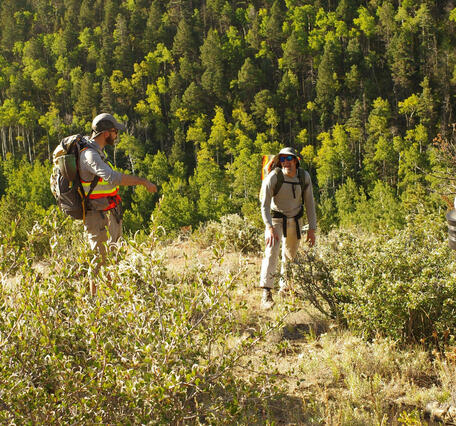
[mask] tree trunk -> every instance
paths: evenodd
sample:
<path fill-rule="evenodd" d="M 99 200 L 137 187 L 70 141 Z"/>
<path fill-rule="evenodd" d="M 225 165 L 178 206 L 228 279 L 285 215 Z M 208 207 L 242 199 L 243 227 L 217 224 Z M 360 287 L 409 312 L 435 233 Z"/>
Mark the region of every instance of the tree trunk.
<path fill-rule="evenodd" d="M 16 126 L 15 130 L 16 130 L 17 139 L 18 147 L 18 152 L 20 152 L 21 148 L 21 144 L 22 146 L 22 150 L 26 153 L 25 148 L 24 131 L 22 127 L 22 135 L 21 132 L 21 127 L 17 126 Z"/>
<path fill-rule="evenodd" d="M 15 153 L 13 139 L 13 130 L 12 126 L 9 126 L 9 142 L 11 149 L 12 154 L 14 155 Z"/>
<path fill-rule="evenodd" d="M 133 174 L 135 174 L 135 171 L 133 158 L 130 154 L 129 157 L 129 159 L 131 167 L 132 173 Z"/>
<path fill-rule="evenodd" d="M 1 128 L 2 142 L 2 158 L 5 159 L 6 157 L 7 149 L 6 145 L 6 141 L 5 128 L 3 127 Z"/>
<path fill-rule="evenodd" d="M 30 163 L 33 163 L 31 147 L 30 132 L 31 131 L 27 130 L 27 140 L 28 154 Z"/>
<path fill-rule="evenodd" d="M 35 146 L 35 135 L 33 129 L 32 132 L 32 153 L 33 161 L 36 157 Z"/>

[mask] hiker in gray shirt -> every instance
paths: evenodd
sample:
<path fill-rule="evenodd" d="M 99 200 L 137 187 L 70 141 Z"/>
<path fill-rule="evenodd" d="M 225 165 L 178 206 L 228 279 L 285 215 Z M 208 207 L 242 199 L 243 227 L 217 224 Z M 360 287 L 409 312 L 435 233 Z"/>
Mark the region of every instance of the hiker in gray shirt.
<path fill-rule="evenodd" d="M 92 134 L 88 146 L 81 151 L 79 158 L 79 168 L 82 185 L 89 202 L 84 222 L 84 226 L 87 232 L 91 249 L 97 252 L 102 263 L 106 254 L 106 246 L 110 246 L 118 240 L 122 234 L 122 218 L 121 199 L 118 192 L 120 185 L 130 186 L 135 185 L 143 185 L 151 193 L 157 192 L 157 186 L 146 179 L 137 176 L 124 174 L 114 170 L 108 161 L 104 150 L 107 145 L 114 145 L 119 131 L 124 131 L 126 127 L 121 124 L 110 114 L 102 113 L 95 117 L 92 123 Z M 91 283 L 91 294 L 96 294 L 96 288 Z"/>
<path fill-rule="evenodd" d="M 288 147 L 281 150 L 274 160 L 276 166 L 266 177 L 263 182 L 261 192 L 261 208 L 262 216 L 265 226 L 265 238 L 266 246 L 262 263 L 260 279 L 260 286 L 263 290 L 262 305 L 263 309 L 270 309 L 274 304 L 271 291 L 276 273 L 280 248 L 280 242 L 282 242 L 282 258 L 280 286 L 280 293 L 288 290 L 286 281 L 284 277 L 286 273 L 286 263 L 296 256 L 301 236 L 302 219 L 304 211 L 303 207 L 304 203 L 309 228 L 305 239 L 312 247 L 315 243 L 316 215 L 311 179 L 309 173 L 299 168 L 299 157 L 295 149 Z"/>

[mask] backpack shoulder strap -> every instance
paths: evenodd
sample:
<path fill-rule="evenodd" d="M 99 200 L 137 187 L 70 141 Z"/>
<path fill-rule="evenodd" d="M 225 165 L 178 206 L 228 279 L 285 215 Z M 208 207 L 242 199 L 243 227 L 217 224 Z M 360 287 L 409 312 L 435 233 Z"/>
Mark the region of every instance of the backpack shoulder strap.
<path fill-rule="evenodd" d="M 284 180 L 284 175 L 282 170 L 280 167 L 276 167 L 274 170 L 274 174 L 275 173 L 277 177 L 277 181 L 273 191 L 273 196 L 276 196 L 280 190 L 281 186 L 282 187 Z"/>
<path fill-rule="evenodd" d="M 99 180 L 99 178 L 96 174 L 90 185 L 89 192 L 88 192 L 86 197 L 88 198 L 89 196 L 92 192 L 96 186 Z"/>
<path fill-rule="evenodd" d="M 91 183 L 89 188 L 89 192 L 85 195 L 83 190 L 82 187 L 82 183 L 80 178 L 79 177 L 79 181 L 84 199 L 84 201 L 88 198 L 93 191 L 97 184 L 99 180 L 99 176 L 95 175 Z M 84 151 L 88 149 L 94 149 L 89 146 L 89 145 L 85 139 L 85 138 L 81 137 L 79 141 L 79 155 Z M 79 171 L 79 166 L 78 168 L 78 173 Z M 78 157 L 78 161 L 79 163 L 79 159 Z"/>
<path fill-rule="evenodd" d="M 302 199 L 304 202 L 304 195 L 307 188 L 309 184 L 309 179 L 307 178 L 308 174 L 304 169 L 298 167 L 297 172 L 298 178 L 302 193 Z M 273 197 L 277 195 L 284 182 L 284 175 L 282 169 L 277 167 L 277 168 L 273 169 L 277 176 L 277 182 L 274 189 L 273 193 Z"/>
<path fill-rule="evenodd" d="M 309 176 L 310 177 L 307 172 L 303 169 L 299 167 L 297 171 L 302 193 L 302 202 L 304 202 L 305 192 L 308 186 L 310 181 L 308 177 Z"/>

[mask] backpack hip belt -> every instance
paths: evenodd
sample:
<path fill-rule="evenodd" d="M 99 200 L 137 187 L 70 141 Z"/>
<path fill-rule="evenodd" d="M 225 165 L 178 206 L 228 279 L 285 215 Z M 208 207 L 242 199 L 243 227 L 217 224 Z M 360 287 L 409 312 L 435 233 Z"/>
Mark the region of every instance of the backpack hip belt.
<path fill-rule="evenodd" d="M 286 239 L 287 235 L 287 221 L 288 217 L 282 213 L 274 210 L 271 210 L 271 214 L 272 218 L 280 218 L 282 219 L 283 229 L 283 234 Z M 295 220 L 296 225 L 296 229 L 297 239 L 301 239 L 301 234 L 299 224 L 299 219 L 304 216 L 303 215 L 304 213 L 302 205 L 300 209 L 296 216 L 295 216 L 291 218 Z"/>

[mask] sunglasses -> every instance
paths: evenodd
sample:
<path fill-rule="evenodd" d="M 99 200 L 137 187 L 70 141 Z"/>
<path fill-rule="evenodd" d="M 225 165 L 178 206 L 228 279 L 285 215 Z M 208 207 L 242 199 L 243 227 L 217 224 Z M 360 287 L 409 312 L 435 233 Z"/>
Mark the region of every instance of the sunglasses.
<path fill-rule="evenodd" d="M 279 159 L 280 162 L 291 161 L 295 158 L 294 156 L 290 155 L 286 156 L 280 156 Z"/>

